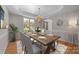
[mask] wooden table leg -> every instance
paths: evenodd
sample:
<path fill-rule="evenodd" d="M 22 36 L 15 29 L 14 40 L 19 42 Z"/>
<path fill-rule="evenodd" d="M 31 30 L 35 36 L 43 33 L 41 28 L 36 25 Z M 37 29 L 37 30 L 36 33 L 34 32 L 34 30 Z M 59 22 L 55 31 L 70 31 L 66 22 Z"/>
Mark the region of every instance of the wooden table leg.
<path fill-rule="evenodd" d="M 48 45 L 46 51 L 45 50 L 44 54 L 49 54 L 50 52 L 50 45 Z"/>
<path fill-rule="evenodd" d="M 54 44 L 53 42 L 54 46 L 52 46 L 52 43 L 48 45 L 46 50 L 45 53 L 45 54 L 49 54 L 50 53 L 50 49 L 52 49 L 52 51 L 53 51 L 57 50 L 55 48 L 55 42 Z"/>

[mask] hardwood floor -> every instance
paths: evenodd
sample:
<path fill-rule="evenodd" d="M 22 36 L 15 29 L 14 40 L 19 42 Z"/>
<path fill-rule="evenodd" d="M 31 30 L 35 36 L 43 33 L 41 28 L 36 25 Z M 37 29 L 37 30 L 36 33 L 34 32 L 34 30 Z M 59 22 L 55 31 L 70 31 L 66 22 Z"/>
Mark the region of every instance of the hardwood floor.
<path fill-rule="evenodd" d="M 67 46 L 67 48 L 64 54 L 79 54 L 79 49 L 75 44 L 68 42 L 67 42 L 63 40 L 59 40 L 58 42 Z"/>
<path fill-rule="evenodd" d="M 79 48 L 77 47 L 68 47 L 65 52 L 65 54 L 79 54 Z"/>
<path fill-rule="evenodd" d="M 6 49 L 5 54 L 16 54 L 17 50 L 16 47 L 16 42 L 9 42 L 8 47 Z"/>
<path fill-rule="evenodd" d="M 63 44 L 67 46 L 67 48 L 65 52 L 65 54 L 79 54 L 79 48 L 75 45 L 69 42 L 67 42 L 63 40 L 58 40 L 58 44 L 59 43 Z M 8 45 L 7 50 L 6 48 L 5 54 L 16 54 L 17 51 L 16 46 L 16 42 L 10 42 Z"/>

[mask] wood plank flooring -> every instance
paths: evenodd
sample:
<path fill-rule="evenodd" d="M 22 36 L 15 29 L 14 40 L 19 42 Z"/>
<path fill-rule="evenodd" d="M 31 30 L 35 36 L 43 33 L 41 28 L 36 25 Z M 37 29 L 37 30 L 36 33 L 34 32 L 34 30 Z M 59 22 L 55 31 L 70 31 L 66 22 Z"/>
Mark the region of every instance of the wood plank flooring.
<path fill-rule="evenodd" d="M 16 54 L 17 50 L 16 47 L 16 42 L 9 42 L 8 47 L 6 49 L 5 54 Z"/>
<path fill-rule="evenodd" d="M 75 47 L 68 47 L 65 52 L 65 54 L 79 54 L 79 48 Z"/>
<path fill-rule="evenodd" d="M 63 40 L 60 40 L 57 42 L 63 44 L 67 46 L 67 48 L 65 52 L 65 54 L 79 54 L 79 48 L 75 45 L 69 42 L 67 42 Z M 17 51 L 16 46 L 16 42 L 10 42 L 8 45 L 7 50 L 6 48 L 5 54 L 16 54 Z"/>
<path fill-rule="evenodd" d="M 68 42 L 67 42 L 63 40 L 59 40 L 58 42 L 67 46 L 67 48 L 64 54 L 79 54 L 79 46 L 78 48 L 75 44 Z"/>

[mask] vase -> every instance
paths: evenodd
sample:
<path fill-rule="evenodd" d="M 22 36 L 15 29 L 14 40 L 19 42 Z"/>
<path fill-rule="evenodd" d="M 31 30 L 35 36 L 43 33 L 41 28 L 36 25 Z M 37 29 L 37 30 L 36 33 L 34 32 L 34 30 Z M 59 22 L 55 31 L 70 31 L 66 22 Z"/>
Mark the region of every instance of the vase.
<path fill-rule="evenodd" d="M 16 41 L 16 33 L 15 32 L 11 32 L 10 35 L 10 42 L 12 42 Z"/>

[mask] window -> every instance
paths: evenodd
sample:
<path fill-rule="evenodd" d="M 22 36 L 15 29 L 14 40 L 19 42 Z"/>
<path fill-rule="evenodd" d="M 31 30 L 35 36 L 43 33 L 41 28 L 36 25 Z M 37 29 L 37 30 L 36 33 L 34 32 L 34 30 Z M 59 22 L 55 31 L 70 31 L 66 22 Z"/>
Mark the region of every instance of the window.
<path fill-rule="evenodd" d="M 35 29 L 35 24 L 34 19 L 24 18 L 24 32 L 33 32 Z"/>
<path fill-rule="evenodd" d="M 35 30 L 35 24 L 34 19 L 30 19 L 30 30 L 33 31 Z"/>

